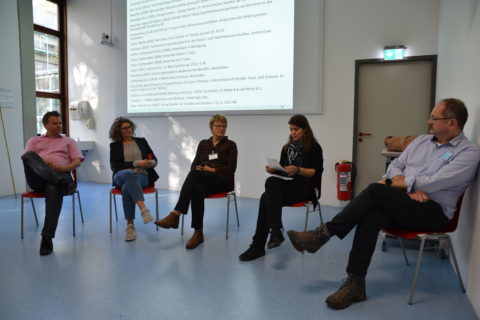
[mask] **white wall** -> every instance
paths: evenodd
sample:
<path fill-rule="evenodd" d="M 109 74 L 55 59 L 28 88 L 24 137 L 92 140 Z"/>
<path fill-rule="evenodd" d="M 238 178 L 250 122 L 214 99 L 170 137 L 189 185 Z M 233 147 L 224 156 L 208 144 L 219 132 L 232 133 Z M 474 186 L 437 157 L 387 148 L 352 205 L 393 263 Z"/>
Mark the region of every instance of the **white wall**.
<path fill-rule="evenodd" d="M 354 82 L 354 59 L 380 58 L 384 45 L 405 44 L 410 55 L 437 54 L 438 0 L 408 0 L 399 2 L 392 0 L 326 0 L 325 43 L 325 83 L 324 114 L 308 116 L 312 127 L 324 151 L 325 163 L 322 203 L 336 205 L 334 163 L 340 160 L 352 160 Z M 83 122 L 71 121 L 71 135 L 75 138 L 96 140 L 96 149 L 89 153 L 79 172 L 81 179 L 104 182 L 109 182 L 111 178 L 108 157 L 108 141 L 107 131 L 113 119 L 125 109 L 126 98 L 125 69 L 125 1 L 115 1 L 113 26 L 115 46 L 111 48 L 99 44 L 101 33 L 110 30 L 108 1 L 80 0 L 70 0 L 68 4 L 70 100 L 91 99 L 97 128 L 90 130 L 86 129 Z M 158 171 L 161 177 L 156 187 L 178 190 L 186 174 L 198 141 L 209 136 L 208 117 L 202 116 L 196 117 L 186 116 L 169 118 L 162 117 L 134 118 L 139 126 L 138 135 L 147 137 L 159 159 Z M 288 116 L 273 115 L 269 116 L 229 116 L 228 135 L 237 143 L 239 151 L 238 166 L 236 177 L 238 189 L 242 196 L 257 198 L 261 194 L 263 186 L 265 154 L 277 157 L 288 135 Z"/>
<path fill-rule="evenodd" d="M 325 164 L 322 204 L 340 205 L 336 199 L 334 163 L 340 160 L 352 160 L 354 82 L 354 59 L 380 58 L 384 45 L 405 44 L 410 55 L 422 55 L 437 54 L 438 0 L 406 0 L 402 1 L 386 0 L 326 0 L 324 114 L 308 116 L 315 134 L 324 150 Z M 86 129 L 83 122 L 71 121 L 71 137 L 96 141 L 96 148 L 89 153 L 79 172 L 80 178 L 93 181 L 109 182 L 111 178 L 108 157 L 109 142 L 107 132 L 112 120 L 124 110 L 126 101 L 125 66 L 125 0 L 114 2 L 114 15 L 113 26 L 115 46 L 111 48 L 99 44 L 101 32 L 109 31 L 110 26 L 108 1 L 84 0 L 69 0 L 67 4 L 69 27 L 69 92 L 71 100 L 89 99 L 93 106 L 96 126 L 93 130 Z M 228 135 L 237 143 L 239 150 L 238 168 L 236 176 L 237 188 L 243 197 L 259 197 L 263 188 L 265 154 L 277 157 L 288 135 L 288 116 L 273 115 L 269 116 L 229 116 Z M 209 136 L 208 117 L 185 116 L 169 118 L 162 117 L 134 118 L 139 126 L 138 135 L 147 137 L 159 159 L 158 171 L 161 177 L 157 184 L 159 188 L 179 189 L 186 174 L 198 141 Z"/>
<path fill-rule="evenodd" d="M 18 19 L 17 0 L 5 0 L 0 3 L 0 42 L 2 46 L 0 62 L 0 88 L 14 89 L 14 108 L 2 108 L 3 122 L 5 129 L 7 140 L 7 144 L 5 143 L 5 137 L 2 125 L 0 122 L 0 196 L 14 194 L 7 154 L 7 145 L 10 152 L 10 157 L 12 164 L 12 169 L 17 193 L 25 191 L 25 183 L 22 164 L 21 166 L 20 157 L 23 152 L 22 113 L 22 96 L 21 75 L 20 52 L 19 29 Z"/>
<path fill-rule="evenodd" d="M 438 73 L 437 84 L 437 98 L 459 97 L 466 103 L 469 113 L 469 119 L 464 130 L 466 135 L 476 143 L 480 143 L 480 93 L 479 89 L 480 65 L 479 59 L 480 45 L 480 0 L 442 0 L 439 23 Z M 464 199 L 459 227 L 453 239 L 457 255 L 460 262 L 460 269 L 466 283 L 467 294 L 476 312 L 480 315 L 480 219 L 478 215 L 480 208 L 479 198 L 480 194 L 480 176 L 478 176 L 469 193 Z"/>

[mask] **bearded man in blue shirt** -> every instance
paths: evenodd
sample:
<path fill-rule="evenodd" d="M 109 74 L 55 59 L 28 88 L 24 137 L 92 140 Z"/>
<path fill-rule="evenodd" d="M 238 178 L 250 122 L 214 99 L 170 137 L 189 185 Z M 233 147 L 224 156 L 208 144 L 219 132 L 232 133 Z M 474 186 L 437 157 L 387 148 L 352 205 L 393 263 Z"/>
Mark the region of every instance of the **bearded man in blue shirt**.
<path fill-rule="evenodd" d="M 330 221 L 314 230 L 303 232 L 289 231 L 288 235 L 295 249 L 314 253 L 329 240 L 332 235 L 343 239 L 355 226 L 356 229 L 347 267 L 348 278 L 342 287 L 325 300 L 330 307 L 337 309 L 346 308 L 353 302 L 366 300 L 365 278 L 376 244 L 379 231 L 384 228 L 393 228 L 431 231 L 441 229 L 448 224 L 455 211 L 457 201 L 474 179 L 480 158 L 480 151 L 478 146 L 467 139 L 462 131 L 468 117 L 468 112 L 463 102 L 457 99 L 452 98 L 442 100 L 434 107 L 428 121 L 430 134 L 418 136 L 400 156 L 390 164 L 382 180 L 371 184 L 364 190 Z"/>

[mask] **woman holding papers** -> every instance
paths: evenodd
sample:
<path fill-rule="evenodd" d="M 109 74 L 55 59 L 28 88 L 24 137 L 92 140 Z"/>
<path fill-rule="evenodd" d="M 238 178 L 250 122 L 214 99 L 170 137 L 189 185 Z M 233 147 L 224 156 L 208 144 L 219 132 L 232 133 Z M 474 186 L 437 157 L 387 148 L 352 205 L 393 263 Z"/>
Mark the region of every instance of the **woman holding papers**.
<path fill-rule="evenodd" d="M 290 133 L 288 141 L 282 148 L 279 166 L 275 165 L 275 161 L 269 160 L 265 170 L 272 175 L 265 181 L 265 190 L 260 199 L 256 230 L 251 246 L 243 253 L 238 258 L 243 261 L 250 261 L 265 255 L 265 243 L 269 249 L 277 247 L 285 240 L 281 231 L 283 227 L 281 218 L 282 207 L 301 201 L 316 200 L 314 189 L 318 178 L 323 173 L 323 159 L 322 150 L 314 136 L 308 121 L 303 115 L 293 115 L 289 121 Z M 269 233 L 270 237 L 267 244 Z"/>
<path fill-rule="evenodd" d="M 227 120 L 225 116 L 217 114 L 210 119 L 209 125 L 212 135 L 209 139 L 202 140 L 198 146 L 196 154 L 191 166 L 191 170 L 187 176 L 181 190 L 178 202 L 172 211 L 164 218 L 155 222 L 155 224 L 163 228 L 178 228 L 180 214 L 187 214 L 189 206 L 191 205 L 192 219 L 191 227 L 195 229 L 191 239 L 186 244 L 186 249 L 193 249 L 204 241 L 203 232 L 204 201 L 205 195 L 230 191 L 234 189 L 234 174 L 236 170 L 237 160 L 237 149 L 236 144 L 225 135 L 227 127 Z"/>

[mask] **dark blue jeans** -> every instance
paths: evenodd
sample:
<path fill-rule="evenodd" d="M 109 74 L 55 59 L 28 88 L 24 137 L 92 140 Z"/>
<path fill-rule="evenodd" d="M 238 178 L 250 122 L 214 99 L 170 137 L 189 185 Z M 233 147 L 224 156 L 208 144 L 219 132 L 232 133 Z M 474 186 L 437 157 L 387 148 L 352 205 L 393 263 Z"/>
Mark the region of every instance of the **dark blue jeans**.
<path fill-rule="evenodd" d="M 40 156 L 34 152 L 30 151 L 25 153 L 22 157 L 27 182 L 31 189 L 36 191 L 45 193 L 45 215 L 44 226 L 42 230 L 42 236 L 48 238 L 54 238 L 63 202 L 64 191 L 60 186 L 66 180 L 70 182 L 74 182 L 70 173 L 58 173 L 51 169 L 43 160 Z"/>
<path fill-rule="evenodd" d="M 122 200 L 125 218 L 127 220 L 131 220 L 135 219 L 135 205 L 137 201 L 144 201 L 144 198 L 142 189 L 148 186 L 148 173 L 135 173 L 130 170 L 132 169 L 125 169 L 119 171 L 114 174 L 113 179 L 114 184 L 117 188 L 121 189 L 122 195 Z"/>

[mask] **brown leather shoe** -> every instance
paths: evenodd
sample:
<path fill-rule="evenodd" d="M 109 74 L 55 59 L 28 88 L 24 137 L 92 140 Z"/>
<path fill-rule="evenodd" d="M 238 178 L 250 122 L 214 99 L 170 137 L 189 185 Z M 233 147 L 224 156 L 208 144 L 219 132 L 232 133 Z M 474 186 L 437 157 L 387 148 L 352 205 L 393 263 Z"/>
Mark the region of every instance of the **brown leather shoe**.
<path fill-rule="evenodd" d="M 170 212 L 168 216 L 164 217 L 163 219 L 157 220 L 154 223 L 158 226 L 162 228 L 168 229 L 171 228 L 176 229 L 178 228 L 180 215 L 179 214 L 175 214 L 172 210 L 172 212 Z"/>
<path fill-rule="evenodd" d="M 198 245 L 204 241 L 203 232 L 202 230 L 195 230 L 190 240 L 187 241 L 186 246 L 187 249 L 193 249 L 197 247 Z"/>

